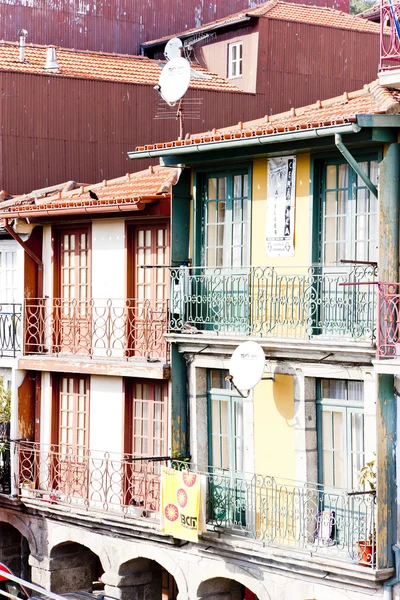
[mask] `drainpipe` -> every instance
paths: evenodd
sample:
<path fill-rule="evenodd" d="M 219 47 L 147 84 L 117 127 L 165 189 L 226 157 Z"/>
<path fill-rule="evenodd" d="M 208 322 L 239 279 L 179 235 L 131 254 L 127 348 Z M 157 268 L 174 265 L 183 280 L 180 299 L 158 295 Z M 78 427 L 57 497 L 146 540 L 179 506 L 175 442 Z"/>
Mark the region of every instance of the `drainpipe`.
<path fill-rule="evenodd" d="M 384 582 L 383 592 L 384 592 L 383 596 L 383 600 L 392 600 L 393 594 L 393 586 L 400 583 L 400 547 L 394 544 L 392 548 L 394 554 L 395 562 L 395 575 L 390 579 Z"/>
<path fill-rule="evenodd" d="M 344 145 L 342 141 L 342 137 L 340 133 L 335 133 L 335 144 L 338 149 L 344 157 L 347 162 L 351 167 L 364 182 L 374 196 L 378 199 L 378 192 L 376 187 L 371 181 L 364 171 L 361 168 L 357 162 L 348 150 Z"/>

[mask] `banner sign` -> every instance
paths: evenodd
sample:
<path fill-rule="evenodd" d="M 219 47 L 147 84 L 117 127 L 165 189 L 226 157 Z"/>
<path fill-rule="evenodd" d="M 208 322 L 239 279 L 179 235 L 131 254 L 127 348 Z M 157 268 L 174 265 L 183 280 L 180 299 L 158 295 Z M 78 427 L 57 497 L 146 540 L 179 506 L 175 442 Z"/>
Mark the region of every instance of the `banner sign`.
<path fill-rule="evenodd" d="M 176 538 L 194 542 L 198 542 L 198 531 L 205 531 L 204 515 L 202 503 L 202 486 L 201 476 L 185 469 L 181 471 L 162 467 L 161 478 L 161 530 L 170 535 Z"/>
<path fill-rule="evenodd" d="M 272 257 L 279 256 L 294 256 L 294 218 L 295 200 L 296 160 L 296 156 L 288 156 L 268 159 L 268 175 L 266 229 L 266 256 Z"/>

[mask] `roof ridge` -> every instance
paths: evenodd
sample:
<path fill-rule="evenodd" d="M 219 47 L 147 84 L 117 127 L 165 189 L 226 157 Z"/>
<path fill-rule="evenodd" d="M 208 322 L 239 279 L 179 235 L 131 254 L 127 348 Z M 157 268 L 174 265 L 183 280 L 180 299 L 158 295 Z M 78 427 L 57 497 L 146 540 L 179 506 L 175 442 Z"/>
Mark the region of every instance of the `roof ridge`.
<path fill-rule="evenodd" d="M 379 80 L 376 80 L 369 85 L 370 93 L 374 99 L 377 105 L 387 114 L 400 114 L 400 103 L 394 99 L 392 95 L 389 91 L 389 88 L 382 86 L 379 82 Z"/>

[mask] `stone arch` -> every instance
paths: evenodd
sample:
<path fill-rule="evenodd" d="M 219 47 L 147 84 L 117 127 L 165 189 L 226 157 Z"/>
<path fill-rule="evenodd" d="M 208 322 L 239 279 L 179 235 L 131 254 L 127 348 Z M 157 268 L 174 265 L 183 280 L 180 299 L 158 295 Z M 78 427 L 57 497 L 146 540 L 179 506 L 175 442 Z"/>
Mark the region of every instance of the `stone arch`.
<path fill-rule="evenodd" d="M 123 576 L 129 568 L 130 563 L 133 567 L 133 562 L 137 560 L 143 560 L 152 561 L 167 571 L 170 575 L 174 577 L 178 590 L 178 597 L 180 600 L 184 600 L 189 597 L 187 581 L 182 569 L 176 560 L 168 553 L 156 547 L 149 546 L 145 548 L 141 546 L 139 547 L 136 556 L 131 556 L 130 560 L 124 560 L 119 566 L 117 570 L 119 576 Z"/>
<path fill-rule="evenodd" d="M 218 600 L 218 598 L 233 600 L 242 600 L 243 596 L 243 589 L 246 588 L 255 594 L 258 600 L 270 600 L 270 596 L 261 582 L 247 574 L 239 571 L 233 574 L 228 572 L 203 580 L 198 586 L 196 598 L 200 599 L 205 598 L 209 600 Z"/>
<path fill-rule="evenodd" d="M 105 572 L 111 568 L 111 562 L 107 550 L 106 545 L 100 536 L 96 535 L 91 535 L 86 531 L 82 531 L 74 527 L 73 531 L 60 530 L 54 536 L 52 544 L 49 544 L 48 552 L 50 558 L 56 547 L 66 543 L 75 543 L 86 547 L 99 557 L 104 570 Z"/>
<path fill-rule="evenodd" d="M 32 530 L 26 522 L 26 520 L 17 515 L 12 514 L 5 511 L 1 512 L 0 523 L 7 523 L 17 529 L 20 534 L 27 540 L 31 554 L 37 555 L 38 551 L 38 545 L 36 539 Z"/>
<path fill-rule="evenodd" d="M 49 577 L 50 589 L 55 592 L 60 594 L 70 592 L 76 590 L 83 590 L 89 592 L 94 591 L 94 581 L 96 586 L 98 585 L 100 576 L 104 574 L 104 568 L 98 555 L 94 552 L 85 544 L 78 543 L 74 541 L 68 541 L 54 545 L 49 555 Z"/>

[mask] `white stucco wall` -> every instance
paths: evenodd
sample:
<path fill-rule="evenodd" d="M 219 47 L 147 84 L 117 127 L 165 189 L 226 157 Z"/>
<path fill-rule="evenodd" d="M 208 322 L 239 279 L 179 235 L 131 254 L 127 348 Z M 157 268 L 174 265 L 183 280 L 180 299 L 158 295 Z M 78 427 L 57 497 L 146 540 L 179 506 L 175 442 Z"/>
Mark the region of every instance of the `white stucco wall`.
<path fill-rule="evenodd" d="M 122 299 L 126 297 L 126 269 L 125 246 L 125 224 L 123 220 L 114 220 L 94 221 L 92 225 L 92 297 L 95 299 Z"/>
<path fill-rule="evenodd" d="M 121 453 L 123 446 L 123 381 L 121 377 L 92 376 L 90 388 L 90 407 L 89 444 L 90 449 L 96 451 Z"/>

